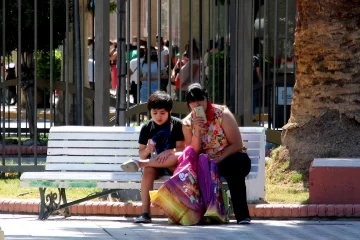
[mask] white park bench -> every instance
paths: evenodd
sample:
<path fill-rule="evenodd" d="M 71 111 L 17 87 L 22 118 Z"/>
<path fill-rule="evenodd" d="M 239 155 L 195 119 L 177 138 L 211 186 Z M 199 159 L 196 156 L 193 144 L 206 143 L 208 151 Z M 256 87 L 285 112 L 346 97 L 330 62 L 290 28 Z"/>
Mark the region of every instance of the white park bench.
<path fill-rule="evenodd" d="M 48 137 L 48 145 L 45 172 L 26 172 L 21 175 L 21 181 L 20 185 L 23 187 L 34 187 L 39 188 L 41 201 L 39 219 L 46 219 L 52 212 L 64 209 L 63 215 L 70 215 L 69 206 L 115 192 L 121 189 L 141 189 L 141 172 L 130 173 L 121 171 L 120 164 L 126 161 L 130 158 L 138 158 L 138 145 L 139 134 L 141 127 L 100 127 L 78 126 L 60 126 L 51 128 Z M 261 127 L 240 127 L 241 134 L 249 156 L 252 162 L 251 172 L 246 179 L 248 201 L 254 201 L 263 200 L 265 195 L 265 129 Z M 107 189 L 104 191 L 95 193 L 90 196 L 67 203 L 65 188 L 88 188 Z M 167 177 L 162 177 L 155 182 L 154 188 L 158 189 Z M 57 188 L 60 193 L 53 193 L 45 194 L 46 188 Z"/>

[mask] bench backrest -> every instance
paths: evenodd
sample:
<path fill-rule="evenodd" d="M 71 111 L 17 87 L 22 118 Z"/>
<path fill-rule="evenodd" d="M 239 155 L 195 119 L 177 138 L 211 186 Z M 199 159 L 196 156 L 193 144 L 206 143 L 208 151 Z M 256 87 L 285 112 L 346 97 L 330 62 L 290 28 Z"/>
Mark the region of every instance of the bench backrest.
<path fill-rule="evenodd" d="M 46 166 L 45 171 L 98 171 L 102 172 L 117 171 L 121 171 L 119 165 L 131 158 L 138 158 L 138 145 L 139 134 L 141 127 L 105 127 L 71 126 L 60 126 L 58 127 L 52 127 L 49 134 Z M 252 161 L 252 167 L 250 175 L 255 176 L 259 170 L 259 166 L 265 157 L 265 129 L 260 127 L 240 127 L 240 131 L 245 145 L 248 149 L 248 154 Z"/>

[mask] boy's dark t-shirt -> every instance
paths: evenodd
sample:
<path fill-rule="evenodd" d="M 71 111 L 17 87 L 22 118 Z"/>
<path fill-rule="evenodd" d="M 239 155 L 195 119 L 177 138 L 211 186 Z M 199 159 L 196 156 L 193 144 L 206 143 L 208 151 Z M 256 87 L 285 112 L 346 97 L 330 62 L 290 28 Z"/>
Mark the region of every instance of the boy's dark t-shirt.
<path fill-rule="evenodd" d="M 184 140 L 182 129 L 182 121 L 175 117 L 171 117 L 169 121 L 161 125 L 158 125 L 152 120 L 149 121 L 142 126 L 139 137 L 139 144 L 147 145 L 148 139 L 152 139 L 156 144 L 156 150 L 157 154 L 169 149 L 172 149 L 176 147 L 176 142 Z"/>

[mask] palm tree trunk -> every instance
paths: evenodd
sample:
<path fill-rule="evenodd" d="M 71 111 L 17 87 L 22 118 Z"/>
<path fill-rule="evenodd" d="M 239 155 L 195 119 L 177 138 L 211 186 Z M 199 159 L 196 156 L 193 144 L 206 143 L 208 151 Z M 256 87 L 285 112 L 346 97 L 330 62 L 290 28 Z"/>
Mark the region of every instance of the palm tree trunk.
<path fill-rule="evenodd" d="M 315 157 L 360 157 L 360 64 L 360 0 L 297 0 L 298 15 L 295 36 L 295 52 L 297 68 L 294 96 L 291 108 L 291 116 L 282 133 L 282 142 L 290 153 L 291 165 L 294 169 L 307 170 Z"/>

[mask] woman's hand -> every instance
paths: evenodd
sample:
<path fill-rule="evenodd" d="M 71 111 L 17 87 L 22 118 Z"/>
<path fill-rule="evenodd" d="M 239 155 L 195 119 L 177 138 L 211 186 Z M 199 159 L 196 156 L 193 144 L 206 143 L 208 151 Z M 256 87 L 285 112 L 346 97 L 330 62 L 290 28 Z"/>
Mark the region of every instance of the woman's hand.
<path fill-rule="evenodd" d="M 171 153 L 167 152 L 169 151 L 165 151 L 161 153 L 156 156 L 155 161 L 160 164 L 164 163 Z"/>
<path fill-rule="evenodd" d="M 192 116 L 195 131 L 195 135 L 197 135 L 198 137 L 198 135 L 203 127 L 204 127 L 205 122 L 203 118 L 197 117 L 196 118 L 196 113 L 193 111 L 191 114 L 191 118 Z"/>
<path fill-rule="evenodd" d="M 212 160 L 218 164 L 223 160 L 223 157 L 221 156 L 219 156 L 217 157 Z"/>

